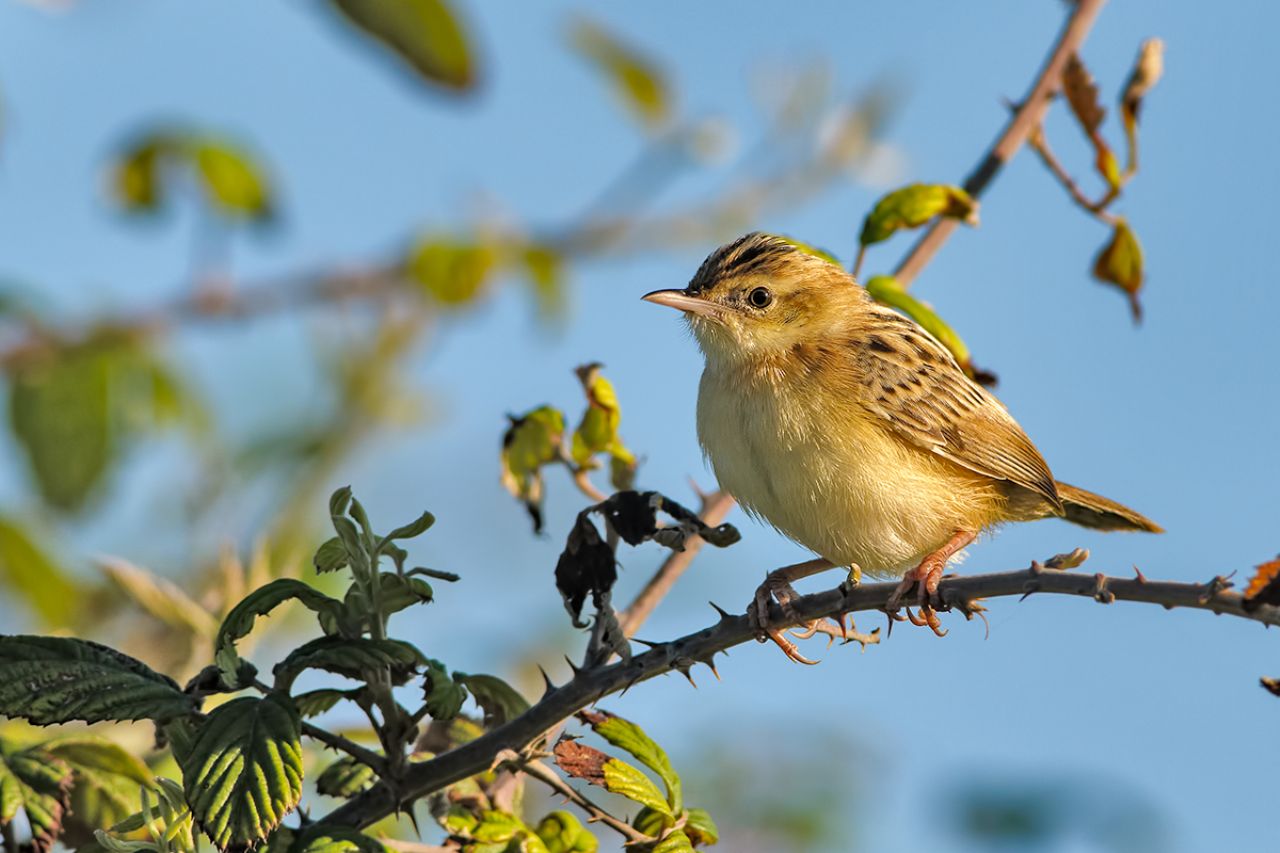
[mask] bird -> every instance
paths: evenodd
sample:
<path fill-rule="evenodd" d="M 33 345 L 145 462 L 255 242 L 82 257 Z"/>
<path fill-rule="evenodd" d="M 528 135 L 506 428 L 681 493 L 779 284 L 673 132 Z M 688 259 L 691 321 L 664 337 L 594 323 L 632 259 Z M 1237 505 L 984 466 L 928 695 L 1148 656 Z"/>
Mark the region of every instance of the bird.
<path fill-rule="evenodd" d="M 653 291 L 642 299 L 681 311 L 705 360 L 697 401 L 697 438 L 718 482 L 746 511 L 817 555 L 816 559 L 774 570 L 759 587 L 748 611 L 761 639 L 772 639 L 793 659 L 812 664 L 769 622 L 769 605 L 775 599 L 789 616 L 794 581 L 835 567 L 848 567 L 851 577 L 902 578 L 887 603 L 894 613 L 915 587 L 920 618 L 906 610 L 911 621 L 943 634 L 933 605 L 945 566 L 979 536 L 1004 524 L 1057 517 L 1096 530 L 1163 532 L 1160 526 L 1125 505 L 1057 480 L 1037 448 L 998 398 L 968 376 L 947 348 L 913 320 L 876 301 L 845 269 L 791 239 L 754 231 L 711 252 L 685 288 Z"/>

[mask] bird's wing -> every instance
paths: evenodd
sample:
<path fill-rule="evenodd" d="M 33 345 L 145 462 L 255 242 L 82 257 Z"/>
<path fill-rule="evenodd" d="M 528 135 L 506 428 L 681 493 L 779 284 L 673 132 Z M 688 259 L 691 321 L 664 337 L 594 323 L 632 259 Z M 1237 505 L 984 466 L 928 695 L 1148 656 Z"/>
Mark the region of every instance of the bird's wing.
<path fill-rule="evenodd" d="M 915 323 L 887 307 L 875 305 L 875 324 L 852 340 L 857 378 L 870 392 L 862 395 L 873 415 L 884 419 L 895 434 L 908 442 L 993 479 L 1006 480 L 1040 494 L 1057 507 L 1061 505 L 1052 473 L 1035 446 L 996 398 L 966 376 L 949 351 Z"/>

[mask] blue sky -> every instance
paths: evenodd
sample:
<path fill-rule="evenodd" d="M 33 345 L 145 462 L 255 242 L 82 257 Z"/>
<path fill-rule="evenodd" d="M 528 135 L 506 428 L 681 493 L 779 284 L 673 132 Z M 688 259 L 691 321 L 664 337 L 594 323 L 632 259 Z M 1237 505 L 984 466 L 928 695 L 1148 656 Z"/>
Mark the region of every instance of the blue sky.
<path fill-rule="evenodd" d="M 916 286 L 1001 376 L 999 393 L 1061 478 L 1130 503 L 1168 528 L 1164 537 L 1104 536 L 1050 521 L 1006 530 L 974 547 L 961 571 L 1007 569 L 1081 545 L 1092 549 L 1091 570 L 1193 581 L 1249 567 L 1277 553 L 1280 401 L 1273 328 L 1280 313 L 1271 236 L 1280 189 L 1272 43 L 1280 12 L 1259 0 L 1219 6 L 1117 1 L 1104 10 L 1084 54 L 1110 102 L 1143 38 L 1165 39 L 1167 74 L 1143 111 L 1142 171 L 1119 206 L 1144 244 L 1148 269 L 1145 324 L 1135 329 L 1121 298 L 1087 278 L 1105 231 L 1074 208 L 1031 155 L 1019 157 L 984 198 L 981 229 L 958 232 Z M 236 242 L 236 273 L 248 278 L 382 256 L 423 226 L 453 223 L 487 197 L 531 224 L 557 224 L 578 210 L 636 153 L 642 138 L 590 70 L 564 48 L 564 27 L 584 4 L 471 2 L 463 6 L 485 61 L 485 86 L 477 99 L 459 103 L 425 92 L 308 2 L 82 2 L 57 15 L 11 1 L 0 4 L 0 279 L 23 282 L 68 317 L 146 305 L 178 291 L 189 267 L 189 215 L 140 226 L 123 222 L 102 202 L 102 169 L 110 147 L 135 128 L 169 117 L 235 134 L 270 163 L 282 197 L 283 223 L 272 236 Z M 990 637 L 956 619 L 946 640 L 906 629 L 867 653 L 834 649 L 816 669 L 791 665 L 770 647 L 740 648 L 694 694 L 681 678 L 665 679 L 605 705 L 644 724 L 680 758 L 695 755 L 698 740 L 726 729 L 768 733 L 765 755 L 834 728 L 871 747 L 855 832 L 870 850 L 947 849 L 946 831 L 912 813 L 955 780 L 1066 775 L 1124 787 L 1163 812 L 1178 851 L 1260 848 L 1272 795 L 1280 703 L 1256 687 L 1259 674 L 1280 675 L 1276 641 L 1256 625 L 1144 606 L 1047 599 L 992 604 Z M 535 540 L 497 480 L 495 449 L 505 413 L 545 402 L 576 409 L 575 363 L 603 360 L 622 398 L 626 441 L 647 459 L 641 484 L 684 496 L 687 475 L 709 484 L 693 432 L 698 356 L 674 315 L 638 301 L 650 289 L 683 285 L 710 245 L 575 268 L 570 329 L 557 336 L 537 327 L 527 298 L 512 288 L 454 322 L 411 366 L 436 411 L 431 426 L 390 435 L 343 472 L 379 519 L 431 507 L 441 522 L 419 548 L 424 561 L 465 574 L 427 624 L 404 626 L 426 651 L 467 672 L 492 668 L 511 646 L 564 624 L 550 575 L 578 498 L 553 475 L 547 539 Z M 887 75 L 903 87 L 888 139 L 903 156 L 903 180 L 956 181 L 969 170 L 1005 118 L 1001 98 L 1020 96 L 1060 23 L 1060 2 L 793 4 L 662 1 L 595 8 L 597 18 L 653 54 L 669 72 L 685 115 L 722 115 L 749 145 L 761 122 L 750 88 L 762 74 L 824 56 L 838 89 L 854 92 Z M 283 321 L 185 336 L 176 346 L 228 428 L 243 431 L 314 406 L 302 323 Z M 704 557 L 642 635 L 656 639 L 696 629 L 709 620 L 707 602 L 744 603 L 766 569 L 805 556 L 772 531 L 740 517 L 742 544 Z M 163 465 L 140 453 L 118 488 L 135 497 L 76 535 L 67 550 L 162 560 L 137 542 L 138 524 L 167 487 Z M 860 219 L 882 189 L 844 182 L 806 207 L 756 223 L 851 256 Z M 0 508 L 18 506 L 25 491 L 17 455 L 0 439 Z M 1083 142 L 1058 109 L 1048 131 L 1065 160 L 1084 167 Z M 647 548 L 623 555 L 625 590 L 638 585 L 661 555 Z M 712 191 L 728 167 L 714 167 L 677 191 L 685 199 Z M 885 271 L 907 246 L 905 239 L 871 251 L 867 272 Z"/>

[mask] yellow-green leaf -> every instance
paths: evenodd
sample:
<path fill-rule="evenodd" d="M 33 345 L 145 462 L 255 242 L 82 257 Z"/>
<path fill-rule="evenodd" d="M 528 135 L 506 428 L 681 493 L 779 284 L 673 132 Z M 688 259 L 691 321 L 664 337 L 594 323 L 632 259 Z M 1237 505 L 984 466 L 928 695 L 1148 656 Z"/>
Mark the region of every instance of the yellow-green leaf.
<path fill-rule="evenodd" d="M 626 797 L 668 818 L 674 817 L 670 806 L 649 777 L 636 767 L 596 749 L 567 738 L 557 743 L 553 750 L 556 764 L 569 775 Z"/>
<path fill-rule="evenodd" d="M 1129 147 L 1129 171 L 1137 170 L 1137 127 L 1142 104 L 1149 91 L 1156 85 L 1163 73 L 1163 54 L 1164 46 L 1162 40 L 1155 38 L 1143 42 L 1133 69 L 1122 93 L 1120 101 L 1121 115 Z"/>
<path fill-rule="evenodd" d="M 642 763 L 657 774 L 667 788 L 667 800 L 672 814 L 678 814 L 684 809 L 680 776 L 674 770 L 664 749 L 655 742 L 635 723 L 607 712 L 584 711 L 578 716 L 592 727 L 595 732 L 614 746 L 625 750 Z"/>
<path fill-rule="evenodd" d="M 133 143 L 120 154 L 111 167 L 110 178 L 110 190 L 115 199 L 125 210 L 133 212 L 150 212 L 159 208 L 164 202 L 164 186 L 160 172 L 174 152 L 181 149 L 180 141 L 167 134 L 152 134 Z"/>
<path fill-rule="evenodd" d="M 865 219 L 860 236 L 861 246 L 868 246 L 885 240 L 901 229 L 920 227 L 936 217 L 954 218 L 972 226 L 978 225 L 978 202 L 960 187 L 934 184 L 913 184 L 891 192 L 881 198 Z"/>
<path fill-rule="evenodd" d="M 694 844 L 701 846 L 710 846 L 718 843 L 719 837 L 718 828 L 708 812 L 704 809 L 694 808 L 688 810 L 685 830 Z"/>
<path fill-rule="evenodd" d="M 535 831 L 546 847 L 549 853 L 596 853 L 599 841 L 581 823 L 575 815 L 562 809 L 548 814 L 538 824 Z"/>
<path fill-rule="evenodd" d="M 510 425 L 503 437 L 501 456 L 501 481 L 510 493 L 524 503 L 533 520 L 535 532 L 541 532 L 542 524 L 541 510 L 543 495 L 542 466 L 557 461 L 562 451 L 563 434 L 565 427 L 563 414 L 549 406 L 541 406 L 518 417 L 509 415 Z"/>
<path fill-rule="evenodd" d="M 670 96 L 667 84 L 657 64 L 592 21 L 580 19 L 572 26 L 570 40 L 573 47 L 607 77 L 624 104 L 647 126 L 656 127 L 666 124 L 671 112 Z"/>
<path fill-rule="evenodd" d="M 388 48 L 426 81 L 456 92 L 463 92 L 473 88 L 477 81 L 477 73 L 467 37 L 450 5 L 443 0 L 333 0 L 333 4 L 351 23 Z"/>
<path fill-rule="evenodd" d="M 410 251 L 407 268 L 410 275 L 431 298 L 446 306 L 458 306 L 467 304 L 476 298 L 489 278 L 497 260 L 495 251 L 486 245 L 432 237 L 427 237 L 418 242 Z"/>
<path fill-rule="evenodd" d="M 72 580 L 36 543 L 25 530 L 13 520 L 0 516 L 0 577 L 7 595 L 22 599 L 48 626 L 65 626 L 76 610 L 80 597 Z"/>
<path fill-rule="evenodd" d="M 565 304 L 564 259 L 558 250 L 549 246 L 537 244 L 530 244 L 524 248 L 521 257 L 526 276 L 532 287 L 540 316 L 545 319 L 559 318 L 564 312 Z"/>
<path fill-rule="evenodd" d="M 973 378 L 985 384 L 994 384 L 995 376 L 974 366 L 967 346 L 955 331 L 933 311 L 931 307 L 910 295 L 892 275 L 878 275 L 870 278 L 865 285 L 868 292 L 876 301 L 895 309 L 912 319 L 950 351 L 960 366 Z"/>
<path fill-rule="evenodd" d="M 255 220 L 269 219 L 272 214 L 272 194 L 261 168 L 243 151 L 224 141 L 198 137 L 191 142 L 191 156 L 211 203 L 228 217 Z"/>
<path fill-rule="evenodd" d="M 69 795 L 73 779 L 72 767 L 40 747 L 12 751 L 4 741 L 0 741 L 0 826 L 8 827 L 20 808 L 24 812 L 31 831 L 31 848 L 38 853 L 48 853 L 62 832 L 70 801 Z"/>
<path fill-rule="evenodd" d="M 1116 220 L 1111 238 L 1096 256 L 1093 267 L 1093 276 L 1098 280 L 1118 287 L 1127 294 L 1135 323 L 1141 320 L 1142 312 L 1139 296 L 1144 280 L 1143 256 L 1140 244 L 1125 220 L 1121 218 Z"/>

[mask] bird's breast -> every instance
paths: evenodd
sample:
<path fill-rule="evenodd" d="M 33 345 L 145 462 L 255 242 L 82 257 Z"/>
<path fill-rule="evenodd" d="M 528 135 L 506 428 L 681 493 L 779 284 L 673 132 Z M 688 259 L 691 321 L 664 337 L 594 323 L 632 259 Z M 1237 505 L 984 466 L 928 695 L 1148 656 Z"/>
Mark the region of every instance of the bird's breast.
<path fill-rule="evenodd" d="M 708 366 L 702 377 L 698 402 L 698 438 L 721 486 L 735 496 L 744 508 L 811 550 L 838 565 L 858 564 L 866 573 L 884 575 L 900 573 L 943 544 L 958 529 L 981 529 L 989 524 L 1001 499 L 993 483 L 930 453 L 905 444 L 856 401 L 856 390 L 819 386 L 812 377 L 739 369 L 725 370 Z"/>

